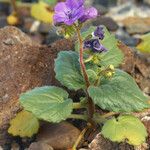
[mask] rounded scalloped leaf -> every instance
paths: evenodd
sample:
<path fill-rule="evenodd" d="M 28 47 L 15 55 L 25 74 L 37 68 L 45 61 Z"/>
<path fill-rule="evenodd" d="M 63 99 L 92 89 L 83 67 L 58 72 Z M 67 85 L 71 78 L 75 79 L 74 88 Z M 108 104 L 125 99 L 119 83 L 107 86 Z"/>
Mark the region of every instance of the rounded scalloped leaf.
<path fill-rule="evenodd" d="M 24 111 L 19 112 L 16 116 L 15 118 L 10 121 L 10 126 L 8 130 L 8 133 L 13 135 L 14 136 L 27 137 L 31 137 L 38 132 L 39 126 L 39 122 L 37 118 L 31 113 L 23 110 Z"/>
<path fill-rule="evenodd" d="M 31 16 L 38 20 L 43 22 L 46 23 L 52 23 L 53 21 L 53 12 L 49 11 L 48 9 L 49 7 L 45 2 L 41 1 L 38 3 L 36 3 L 32 5 L 31 10 Z"/>
<path fill-rule="evenodd" d="M 25 110 L 32 112 L 37 118 L 42 119 L 46 121 L 53 122 L 59 122 L 68 118 L 70 115 L 73 109 L 73 102 L 72 100 L 68 98 L 68 93 L 64 90 L 60 88 L 53 86 L 46 86 L 42 87 L 39 87 L 25 93 L 20 96 L 20 101 Z"/>
<path fill-rule="evenodd" d="M 55 70 L 54 68 L 56 75 L 56 79 L 61 82 L 60 83 L 68 88 L 68 89 L 73 90 L 78 90 L 83 88 L 84 90 L 85 86 L 85 83 L 80 70 L 79 57 L 77 53 L 72 51 L 61 51 L 63 52 L 59 52 L 57 59 L 55 61 Z"/>
<path fill-rule="evenodd" d="M 149 108 L 150 106 L 148 103 L 148 97 L 144 96 L 142 92 L 139 88 L 136 83 L 130 75 L 120 70 L 116 70 L 115 75 L 110 79 L 102 79 L 100 82 L 100 87 L 90 86 L 88 90 L 90 96 L 93 100 L 95 104 L 96 104 L 103 109 L 116 112 L 131 112 L 140 111 L 144 109 Z"/>
<path fill-rule="evenodd" d="M 116 119 L 117 118 L 113 118 L 107 121 L 106 122 L 103 127 L 101 132 L 104 137 L 109 139 L 114 142 L 122 142 L 126 141 L 128 143 L 132 145 L 136 145 L 136 146 L 140 145 L 145 142 L 147 136 L 147 132 L 145 127 L 139 119 L 133 116 L 129 115 L 122 115 L 124 116 L 120 116 Z"/>

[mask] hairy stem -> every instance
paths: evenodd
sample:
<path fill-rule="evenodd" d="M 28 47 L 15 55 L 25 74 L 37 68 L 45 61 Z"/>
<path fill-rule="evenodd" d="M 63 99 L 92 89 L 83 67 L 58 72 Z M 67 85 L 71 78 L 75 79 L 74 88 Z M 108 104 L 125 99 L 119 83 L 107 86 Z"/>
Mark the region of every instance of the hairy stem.
<path fill-rule="evenodd" d="M 87 90 L 90 85 L 90 84 L 87 73 L 86 72 L 86 68 L 84 63 L 83 54 L 83 40 L 80 32 L 80 28 L 78 26 L 74 25 L 76 29 L 78 37 L 79 44 L 80 46 L 79 56 L 80 64 L 83 75 L 86 85 L 86 90 L 88 102 L 88 121 L 92 124 L 94 124 L 94 121 L 92 120 L 94 112 L 95 112 L 95 106 L 91 98 L 90 98 L 88 93 Z"/>
<path fill-rule="evenodd" d="M 80 30 L 77 26 L 76 28 L 78 36 L 78 37 L 80 48 L 79 58 L 82 72 L 83 74 L 84 79 L 86 83 L 86 84 L 87 89 L 90 85 L 87 73 L 86 74 L 86 69 L 83 58 L 83 40 L 81 35 Z"/>

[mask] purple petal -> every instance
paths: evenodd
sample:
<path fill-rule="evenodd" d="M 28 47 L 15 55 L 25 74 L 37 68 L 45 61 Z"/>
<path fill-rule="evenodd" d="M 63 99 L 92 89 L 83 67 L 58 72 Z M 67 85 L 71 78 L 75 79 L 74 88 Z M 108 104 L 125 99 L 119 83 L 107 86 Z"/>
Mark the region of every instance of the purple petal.
<path fill-rule="evenodd" d="M 98 39 L 94 39 L 92 43 L 92 47 L 95 52 L 106 52 L 107 50 L 102 44 L 101 45 Z"/>
<path fill-rule="evenodd" d="M 84 48 L 88 48 L 92 50 L 94 52 L 101 52 L 99 53 L 104 52 L 108 51 L 107 50 L 99 41 L 98 39 L 91 39 L 93 40 L 85 41 L 84 44 Z"/>
<path fill-rule="evenodd" d="M 54 9 L 55 11 L 55 13 L 53 17 L 54 21 L 54 23 L 57 23 L 64 22 L 66 18 L 66 16 L 65 12 L 69 11 L 68 10 L 68 9 L 64 2 L 61 2 L 57 4 Z"/>
<path fill-rule="evenodd" d="M 64 22 L 65 24 L 70 25 L 71 25 L 75 22 L 82 16 L 83 16 L 84 12 L 84 8 L 82 7 L 78 8 L 78 9 L 71 12 L 70 17 L 67 17 L 65 21 Z"/>
<path fill-rule="evenodd" d="M 84 44 L 84 49 L 87 48 L 91 48 L 91 41 L 85 41 Z"/>
<path fill-rule="evenodd" d="M 86 20 L 96 18 L 98 14 L 98 12 L 96 8 L 92 7 L 87 9 L 86 9 L 83 16 L 79 19 L 81 22 L 85 22 Z"/>
<path fill-rule="evenodd" d="M 59 12 L 64 12 L 68 10 L 68 8 L 65 3 L 66 2 L 61 2 L 57 4 L 54 9 L 56 13 Z"/>
<path fill-rule="evenodd" d="M 99 38 L 99 39 L 103 40 L 104 36 L 103 26 L 102 28 L 102 26 L 98 26 L 94 32 L 94 36 L 100 37 Z"/>
<path fill-rule="evenodd" d="M 84 7 L 82 7 L 78 8 L 76 11 L 75 9 L 73 15 L 72 13 L 72 18 L 75 20 L 77 20 L 83 16 L 84 12 Z"/>
<path fill-rule="evenodd" d="M 78 9 L 78 8 L 83 6 L 84 4 L 84 0 L 66 0 L 66 2 L 65 2 L 68 8 L 69 7 L 71 9 Z"/>
<path fill-rule="evenodd" d="M 67 0 L 66 2 L 62 2 L 58 3 L 55 7 L 55 12 L 54 17 L 53 17 L 55 25 L 57 23 L 64 23 L 68 25 L 72 25 L 75 22 L 82 16 L 83 16 L 84 12 L 84 0 Z"/>

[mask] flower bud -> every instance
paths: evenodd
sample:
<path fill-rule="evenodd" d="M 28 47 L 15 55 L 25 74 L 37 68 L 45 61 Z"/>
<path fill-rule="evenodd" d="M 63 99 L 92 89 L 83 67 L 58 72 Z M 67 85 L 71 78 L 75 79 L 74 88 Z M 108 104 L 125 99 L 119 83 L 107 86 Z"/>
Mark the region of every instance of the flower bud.
<path fill-rule="evenodd" d="M 110 64 L 109 69 L 114 70 L 115 69 L 113 65 L 111 65 Z"/>
<path fill-rule="evenodd" d="M 96 57 L 93 57 L 93 63 L 98 65 L 100 61 L 98 58 L 99 57 L 94 56 Z"/>
<path fill-rule="evenodd" d="M 105 75 L 105 76 L 110 78 L 111 77 L 113 76 L 113 72 L 107 72 Z"/>

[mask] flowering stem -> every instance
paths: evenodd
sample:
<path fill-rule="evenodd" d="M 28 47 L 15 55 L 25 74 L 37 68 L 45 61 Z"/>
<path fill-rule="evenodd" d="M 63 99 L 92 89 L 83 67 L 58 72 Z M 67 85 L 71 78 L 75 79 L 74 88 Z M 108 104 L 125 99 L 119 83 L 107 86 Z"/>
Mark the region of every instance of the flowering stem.
<path fill-rule="evenodd" d="M 78 37 L 80 48 L 80 54 L 79 52 L 80 56 L 79 55 L 80 59 L 79 57 L 80 61 L 81 69 L 82 70 L 84 78 L 86 83 L 86 85 L 87 89 L 90 85 L 87 73 L 86 74 L 86 69 L 83 58 L 83 40 L 81 35 L 80 30 L 76 25 L 75 27 L 77 31 Z"/>
<path fill-rule="evenodd" d="M 96 125 L 95 124 L 92 118 L 93 118 L 93 115 L 95 111 L 95 106 L 87 91 L 88 87 L 89 89 L 90 84 L 87 73 L 86 74 L 86 69 L 83 58 L 83 40 L 80 32 L 80 28 L 78 26 L 74 25 L 75 28 L 77 32 L 79 44 L 80 46 L 79 56 L 80 64 L 83 75 L 86 85 L 86 91 L 88 102 L 88 120 L 92 125 Z"/>

